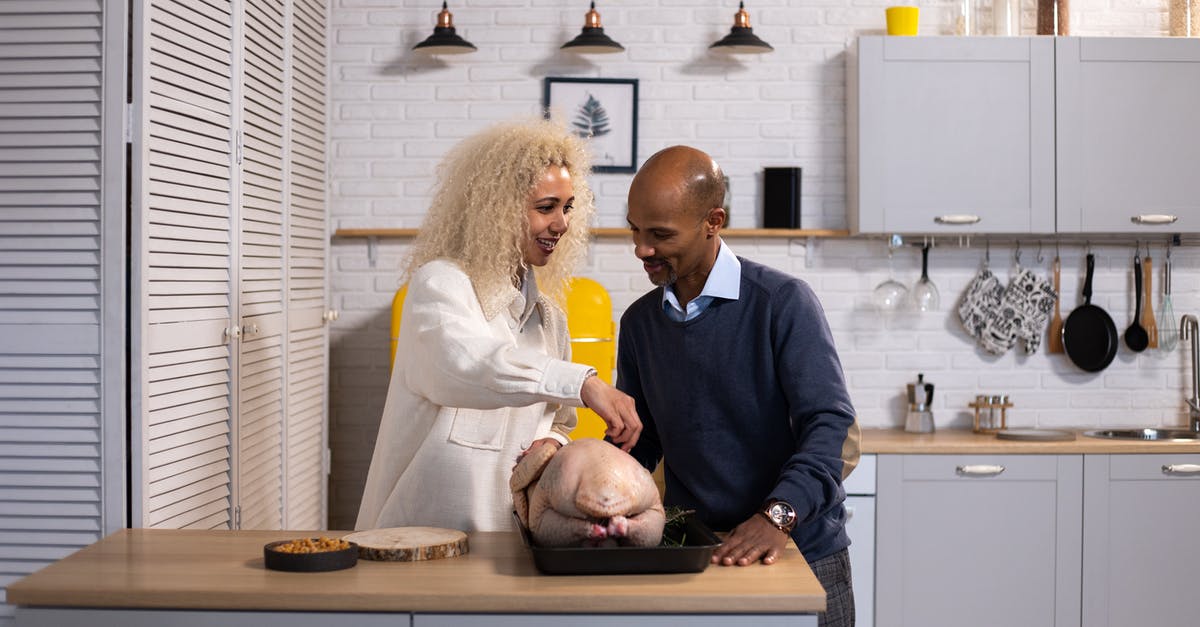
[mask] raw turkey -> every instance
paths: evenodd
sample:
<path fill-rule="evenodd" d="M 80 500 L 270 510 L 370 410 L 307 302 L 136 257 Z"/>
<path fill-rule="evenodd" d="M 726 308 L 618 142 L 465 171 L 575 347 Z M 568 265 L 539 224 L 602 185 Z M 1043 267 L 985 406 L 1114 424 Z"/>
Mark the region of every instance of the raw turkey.
<path fill-rule="evenodd" d="M 537 545 L 546 547 L 601 546 L 657 546 L 661 540 L 665 519 L 661 497 L 650 473 L 626 452 L 603 440 L 587 438 L 573 441 L 560 448 L 544 443 L 530 450 L 517 464 L 510 479 L 515 509 Z"/>

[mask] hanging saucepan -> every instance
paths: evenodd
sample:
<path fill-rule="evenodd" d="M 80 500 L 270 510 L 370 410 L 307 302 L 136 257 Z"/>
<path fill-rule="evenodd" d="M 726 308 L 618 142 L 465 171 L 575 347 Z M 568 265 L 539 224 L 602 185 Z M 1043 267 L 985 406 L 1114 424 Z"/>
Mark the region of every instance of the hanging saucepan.
<path fill-rule="evenodd" d="M 1084 287 L 1082 293 L 1086 302 L 1070 313 L 1063 326 L 1063 341 L 1065 352 L 1075 365 L 1088 372 L 1098 372 L 1107 367 L 1114 359 L 1119 342 L 1119 337 L 1113 320 L 1101 307 L 1091 304 L 1092 282 L 1094 271 L 1094 256 L 1089 253 L 1086 258 L 1087 269 Z"/>

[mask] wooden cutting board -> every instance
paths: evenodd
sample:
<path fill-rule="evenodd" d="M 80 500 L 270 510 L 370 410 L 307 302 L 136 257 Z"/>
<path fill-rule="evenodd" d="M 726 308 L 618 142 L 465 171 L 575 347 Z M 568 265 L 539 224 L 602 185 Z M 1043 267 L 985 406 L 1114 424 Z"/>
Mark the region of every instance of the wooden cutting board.
<path fill-rule="evenodd" d="M 468 554 L 469 548 L 466 533 L 457 530 L 431 527 L 397 527 L 358 531 L 342 537 L 345 540 L 356 543 L 359 547 L 359 558 L 380 561 L 420 561 L 447 558 Z"/>

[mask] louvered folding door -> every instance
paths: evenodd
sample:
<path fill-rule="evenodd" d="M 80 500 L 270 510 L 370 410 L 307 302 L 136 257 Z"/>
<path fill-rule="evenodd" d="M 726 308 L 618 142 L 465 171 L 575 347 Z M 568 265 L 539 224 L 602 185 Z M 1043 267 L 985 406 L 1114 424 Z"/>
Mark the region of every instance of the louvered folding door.
<path fill-rule="evenodd" d="M 154 0 L 145 6 L 144 35 L 134 50 L 144 51 L 143 76 L 139 113 L 148 120 L 135 140 L 135 198 L 142 200 L 141 231 L 132 238 L 143 249 L 135 263 L 145 274 L 134 282 L 144 291 L 141 358 L 141 411 L 134 414 L 144 427 L 142 481 L 135 481 L 144 526 L 222 528 L 323 528 L 325 521 L 325 371 L 327 364 L 324 273 L 324 25 L 318 34 L 320 81 L 308 86 L 320 108 L 312 161 L 297 169 L 293 155 L 296 116 L 292 41 L 297 12 L 287 0 Z"/>
<path fill-rule="evenodd" d="M 123 320 L 124 248 L 122 148 L 119 100 L 123 94 L 120 22 L 106 23 L 101 0 L 0 2 L 0 626 L 13 625 L 13 608 L 3 602 L 7 585 L 120 527 L 123 520 Z M 116 114 L 106 123 L 105 97 L 117 98 Z M 105 163 L 114 152 L 119 159 Z"/>
<path fill-rule="evenodd" d="M 134 421 L 141 427 L 141 482 L 135 482 L 134 509 L 142 508 L 138 526 L 167 528 L 229 528 L 233 507 L 231 474 L 232 376 L 235 345 L 228 332 L 237 306 L 232 287 L 236 283 L 232 68 L 234 63 L 232 6 L 218 0 L 202 2 L 156 0 L 142 6 L 143 54 L 140 73 L 134 68 L 135 105 L 139 106 L 141 124 L 134 131 L 133 242 L 134 340 L 141 348 L 132 365 L 140 371 L 141 394 L 134 399 Z"/>

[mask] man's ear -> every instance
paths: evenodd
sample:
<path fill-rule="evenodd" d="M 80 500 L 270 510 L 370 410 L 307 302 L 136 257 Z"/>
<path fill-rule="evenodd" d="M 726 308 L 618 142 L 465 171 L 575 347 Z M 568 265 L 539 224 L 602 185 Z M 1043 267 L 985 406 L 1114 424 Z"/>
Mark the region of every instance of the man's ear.
<path fill-rule="evenodd" d="M 725 222 L 727 218 L 725 210 L 721 207 L 715 207 L 710 209 L 706 217 L 705 224 L 706 236 L 710 238 L 716 235 L 718 231 L 726 226 Z"/>

